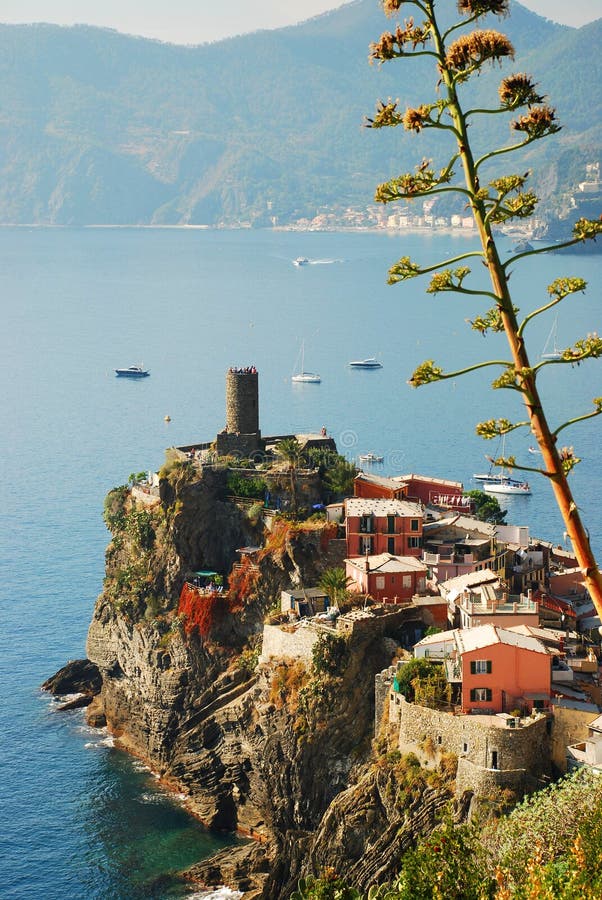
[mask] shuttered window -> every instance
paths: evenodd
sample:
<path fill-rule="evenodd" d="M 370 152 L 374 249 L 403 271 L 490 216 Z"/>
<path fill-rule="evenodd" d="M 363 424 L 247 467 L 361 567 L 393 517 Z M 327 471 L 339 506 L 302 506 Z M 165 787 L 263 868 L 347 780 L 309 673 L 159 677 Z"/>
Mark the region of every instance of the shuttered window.
<path fill-rule="evenodd" d="M 492 664 L 491 660 L 472 660 L 470 663 L 470 670 L 471 674 L 491 674 L 492 670 Z"/>

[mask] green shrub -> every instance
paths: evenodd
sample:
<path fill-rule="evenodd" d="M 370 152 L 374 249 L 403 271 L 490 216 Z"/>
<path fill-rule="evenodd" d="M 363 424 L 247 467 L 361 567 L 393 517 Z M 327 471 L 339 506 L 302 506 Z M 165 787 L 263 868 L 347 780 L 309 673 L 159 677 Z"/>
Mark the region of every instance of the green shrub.
<path fill-rule="evenodd" d="M 343 667 L 343 663 L 347 654 L 347 641 L 342 637 L 337 635 L 321 634 L 312 649 L 312 660 L 313 668 L 316 673 L 339 674 Z"/>
<path fill-rule="evenodd" d="M 248 478 L 236 472 L 229 471 L 227 475 L 227 492 L 238 497 L 264 499 L 267 488 L 266 482 L 262 478 L 252 477 Z"/>

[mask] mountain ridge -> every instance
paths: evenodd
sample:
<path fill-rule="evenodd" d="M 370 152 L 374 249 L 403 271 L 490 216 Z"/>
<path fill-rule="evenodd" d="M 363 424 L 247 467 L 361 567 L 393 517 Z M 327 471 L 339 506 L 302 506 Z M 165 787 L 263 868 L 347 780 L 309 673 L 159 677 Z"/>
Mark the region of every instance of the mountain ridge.
<path fill-rule="evenodd" d="M 392 26 L 374 0 L 359 0 L 296 25 L 187 48 L 91 26 L 0 25 L 0 67 L 4 89 L 0 104 L 1 161 L 0 214 L 1 224 L 165 224 L 252 225 L 287 224 L 324 207 L 370 206 L 376 184 L 411 167 L 423 157 L 441 155 L 433 135 L 400 135 L 392 130 L 375 134 L 361 127 L 365 116 L 372 113 L 378 98 L 400 97 L 401 106 L 431 99 L 421 86 L 435 81 L 423 59 L 381 67 L 368 65 L 368 44 Z M 554 24 L 515 4 L 513 15 L 502 24 L 517 48 L 516 70 L 526 66 L 557 107 L 564 127 L 559 137 L 526 154 L 529 163 L 555 165 L 567 147 L 580 148 L 583 166 L 602 147 L 602 124 L 591 112 L 600 108 L 601 65 L 591 53 L 588 80 L 578 76 L 586 48 L 599 40 L 602 20 L 577 29 Z M 501 74 L 498 68 L 477 80 L 474 97 L 494 91 Z M 495 124 L 493 134 L 505 141 L 507 125 Z M 570 189 L 558 175 L 555 191 Z"/>

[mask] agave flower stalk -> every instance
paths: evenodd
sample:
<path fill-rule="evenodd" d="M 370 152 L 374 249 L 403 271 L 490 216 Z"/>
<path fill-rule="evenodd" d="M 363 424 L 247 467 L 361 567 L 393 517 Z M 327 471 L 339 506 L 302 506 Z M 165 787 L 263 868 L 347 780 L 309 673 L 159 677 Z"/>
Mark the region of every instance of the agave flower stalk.
<path fill-rule="evenodd" d="M 494 306 L 470 322 L 479 333 L 503 331 L 508 339 L 509 360 L 490 360 L 447 375 L 430 359 L 420 365 L 409 382 L 415 387 L 487 366 L 501 366 L 502 372 L 492 387 L 516 390 L 521 395 L 527 414 L 526 421 L 514 424 L 502 418 L 477 425 L 477 432 L 488 439 L 523 426 L 531 429 L 542 455 L 541 473 L 550 482 L 585 583 L 598 613 L 602 618 L 602 577 L 591 548 L 589 538 L 566 477 L 579 461 L 572 447 L 558 448 L 557 439 L 560 430 L 602 412 L 602 398 L 593 398 L 594 411 L 570 419 L 554 428 L 549 424 L 537 387 L 537 376 L 543 365 L 572 364 L 602 356 L 602 339 L 593 333 L 562 352 L 561 359 L 531 364 L 524 334 L 529 322 L 568 296 L 586 287 L 582 279 L 558 279 L 548 288 L 551 300 L 520 318 L 509 289 L 509 266 L 523 258 L 552 248 L 521 251 L 502 264 L 492 227 L 512 219 L 524 219 L 533 214 L 538 198 L 524 187 L 529 173 L 503 175 L 483 186 L 479 180 L 485 164 L 559 131 L 554 112 L 528 75 L 520 73 L 503 78 L 495 107 L 465 110 L 461 101 L 461 86 L 485 66 L 514 58 L 514 50 L 508 38 L 495 30 L 478 27 L 485 14 L 507 15 L 510 0 L 458 0 L 457 6 L 461 19 L 444 32 L 437 18 L 434 0 L 381 0 L 386 13 L 391 16 L 410 8 L 423 18 L 417 26 L 411 17 L 394 32 L 387 32 L 371 48 L 373 60 L 382 63 L 392 59 L 426 55 L 432 57 L 438 72 L 439 99 L 401 113 L 394 102 L 380 103 L 374 118 L 366 123 L 372 128 L 401 126 L 417 134 L 430 127 L 447 132 L 456 143 L 452 157 L 438 173 L 426 159 L 415 170 L 377 187 L 376 200 L 383 203 L 450 192 L 461 194 L 472 211 L 482 249 L 425 268 L 405 257 L 389 269 L 390 284 L 435 271 L 428 292 L 452 291 L 487 298 Z M 522 111 L 511 123 L 513 143 L 492 149 L 479 158 L 474 156 L 468 129 L 475 117 Z M 492 290 L 471 290 L 465 284 L 470 268 L 456 265 L 472 256 L 481 258 L 488 270 Z M 568 246 L 602 234 L 602 221 L 581 220 L 575 224 L 572 237 L 559 246 Z M 460 164 L 463 180 L 454 182 L 454 167 Z M 502 461 L 511 467 L 527 469 L 512 459 Z"/>

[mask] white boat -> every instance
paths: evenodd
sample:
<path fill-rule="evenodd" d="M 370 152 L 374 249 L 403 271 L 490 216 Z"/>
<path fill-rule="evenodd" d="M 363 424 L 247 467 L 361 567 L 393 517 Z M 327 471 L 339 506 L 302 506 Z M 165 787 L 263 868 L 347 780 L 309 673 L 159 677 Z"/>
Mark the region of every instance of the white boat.
<path fill-rule="evenodd" d="M 528 449 L 528 452 L 532 454 L 542 455 L 541 454 L 541 450 L 538 449 L 538 448 L 530 446 Z"/>
<path fill-rule="evenodd" d="M 298 266 L 308 265 L 309 263 L 309 259 L 305 257 L 297 257 L 297 258 L 293 260 L 293 265 Z"/>
<path fill-rule="evenodd" d="M 119 377 L 140 378 L 149 376 L 150 372 L 144 369 L 143 366 L 134 365 L 126 368 L 119 368 L 115 369 L 115 374 Z"/>
<path fill-rule="evenodd" d="M 367 359 L 360 360 L 350 361 L 348 365 L 353 368 L 369 369 L 373 369 L 382 368 L 382 364 L 374 358 L 365 358 Z"/>
<path fill-rule="evenodd" d="M 482 482 L 482 487 L 484 491 L 493 493 L 506 494 L 514 494 L 527 495 L 532 493 L 529 484 L 514 478 L 502 467 L 499 472 L 493 472 L 493 459 L 486 457 L 491 460 L 492 465 L 488 473 L 477 473 L 473 474 L 473 480 Z M 505 454 L 505 435 L 501 436 L 501 457 L 503 458 Z"/>
<path fill-rule="evenodd" d="M 473 473 L 473 480 L 478 481 L 485 483 L 496 483 L 500 481 L 505 477 L 503 474 L 489 472 L 491 473 Z"/>
<path fill-rule="evenodd" d="M 510 494 L 527 495 L 531 495 L 531 490 L 528 482 L 524 482 L 513 479 L 507 476 L 498 481 L 488 481 L 484 483 L 483 488 L 486 492 L 496 493 L 510 495 Z"/>
<path fill-rule="evenodd" d="M 378 463 L 383 462 L 384 458 L 382 455 L 378 455 L 372 452 L 369 452 L 364 454 L 360 454 L 358 458 L 360 462 L 371 463 Z"/>
<path fill-rule="evenodd" d="M 557 317 L 556 317 L 553 324 L 541 354 L 541 360 L 557 360 L 562 359 L 562 350 L 557 345 Z"/>
<path fill-rule="evenodd" d="M 300 353 L 301 365 L 300 370 L 292 375 L 292 382 L 297 383 L 320 383 L 321 379 L 320 375 L 315 373 L 306 372 L 304 366 L 304 342 L 302 342 Z"/>

